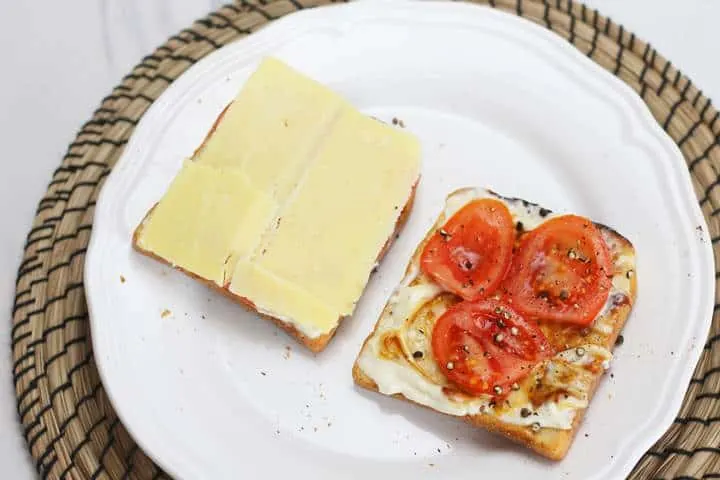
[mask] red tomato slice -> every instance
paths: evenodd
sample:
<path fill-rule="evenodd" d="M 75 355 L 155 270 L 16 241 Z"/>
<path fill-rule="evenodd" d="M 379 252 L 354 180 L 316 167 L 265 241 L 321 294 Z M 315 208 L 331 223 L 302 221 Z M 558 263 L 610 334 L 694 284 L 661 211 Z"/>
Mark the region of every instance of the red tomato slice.
<path fill-rule="evenodd" d="M 522 238 L 508 275 L 505 287 L 514 308 L 527 317 L 583 326 L 590 325 L 607 300 L 611 286 L 612 264 L 608 248 L 597 227 L 588 219 L 572 215 L 566 215 L 549 220 Z"/>
<path fill-rule="evenodd" d="M 448 220 L 444 226 L 433 234 L 423 250 L 421 257 L 421 269 L 438 284 L 447 290 L 460 296 L 466 300 L 477 300 L 490 294 L 500 285 L 510 265 L 515 234 L 513 220 L 508 208 L 500 201 L 492 199 L 480 199 L 467 204 Z"/>
<path fill-rule="evenodd" d="M 449 380 L 470 395 L 489 394 L 501 397 L 509 392 L 513 384 L 526 376 L 538 362 L 551 357 L 555 353 L 539 327 L 526 321 L 508 305 L 496 300 L 483 300 L 476 302 L 461 302 L 448 309 L 436 322 L 432 335 L 432 349 L 439 366 Z"/>

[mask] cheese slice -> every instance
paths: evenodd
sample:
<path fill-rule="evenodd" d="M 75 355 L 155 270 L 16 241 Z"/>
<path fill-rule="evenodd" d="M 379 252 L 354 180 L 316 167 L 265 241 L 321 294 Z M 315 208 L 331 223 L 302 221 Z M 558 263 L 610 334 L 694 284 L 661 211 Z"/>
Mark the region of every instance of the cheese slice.
<path fill-rule="evenodd" d="M 381 251 L 391 235 L 419 177 L 420 144 L 413 135 L 363 115 L 335 93 L 275 59 L 265 59 L 242 89 L 191 161 L 187 161 L 163 198 L 147 217 L 137 239 L 137 246 L 196 276 L 212 281 L 260 312 L 291 325 L 305 337 L 314 338 L 332 333 L 341 318 L 352 313 Z"/>
<path fill-rule="evenodd" d="M 302 172 L 343 106 L 348 105 L 340 96 L 325 87 L 274 58 L 266 58 L 251 76 L 229 107 L 209 139 L 196 154 L 196 160 L 207 165 L 236 167 L 243 170 L 257 188 L 271 193 L 282 202 L 295 186 Z"/>
<path fill-rule="evenodd" d="M 136 240 L 138 246 L 170 263 L 220 286 L 224 285 L 233 269 L 236 256 L 246 255 L 255 248 L 262 232 L 266 229 L 276 208 L 275 203 L 269 195 L 253 187 L 242 172 L 236 169 L 217 169 L 186 160 L 162 199 L 145 219 L 138 232 Z"/>
<path fill-rule="evenodd" d="M 302 286 L 286 280 L 270 272 L 254 263 L 246 261 L 239 261 L 232 276 L 231 292 L 251 301 L 258 312 L 271 316 L 293 326 L 309 338 L 317 338 L 332 331 L 338 324 L 341 314 L 335 309 L 329 306 L 307 292 Z"/>
<path fill-rule="evenodd" d="M 300 285 L 304 291 L 334 312 L 334 323 L 341 317 L 351 314 L 367 282 L 369 275 L 384 244 L 393 233 L 398 216 L 409 196 L 413 184 L 418 176 L 419 144 L 410 134 L 394 130 L 350 108 L 345 108 L 322 144 L 317 155 L 291 200 L 279 214 L 277 224 L 266 236 L 252 262 L 264 271 L 264 275 L 279 277 L 294 285 Z M 284 294 L 284 290 L 276 288 L 259 291 L 251 286 L 245 275 L 235 272 L 229 291 L 245 297 L 254 289 L 252 300 L 259 306 L 272 303 L 275 296 Z M 328 327 L 323 317 L 308 310 L 309 317 L 302 318 L 290 311 L 276 312 L 284 316 L 291 316 L 304 325 Z M 241 262 L 237 267 L 245 269 Z"/>

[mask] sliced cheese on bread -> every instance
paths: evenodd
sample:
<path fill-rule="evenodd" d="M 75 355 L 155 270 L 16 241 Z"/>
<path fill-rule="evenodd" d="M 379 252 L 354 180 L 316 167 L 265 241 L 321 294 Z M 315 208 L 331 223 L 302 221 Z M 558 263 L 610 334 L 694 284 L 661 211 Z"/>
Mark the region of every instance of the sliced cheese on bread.
<path fill-rule="evenodd" d="M 365 116 L 332 91 L 274 59 L 265 59 L 233 102 L 222 113 L 194 157 L 185 164 L 161 200 L 150 210 L 136 231 L 134 245 L 139 251 L 161 260 L 217 288 L 243 304 L 274 320 L 315 352 L 324 348 L 342 318 L 352 314 L 372 271 L 409 212 L 419 175 L 420 151 L 419 141 L 411 134 Z"/>

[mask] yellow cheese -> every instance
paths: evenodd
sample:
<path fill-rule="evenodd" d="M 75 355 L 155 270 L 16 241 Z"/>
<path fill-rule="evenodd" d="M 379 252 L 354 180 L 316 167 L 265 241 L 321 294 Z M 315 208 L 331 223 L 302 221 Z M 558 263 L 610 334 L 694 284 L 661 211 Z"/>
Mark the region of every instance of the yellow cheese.
<path fill-rule="evenodd" d="M 303 75 L 276 59 L 270 58 L 263 60 L 258 69 L 253 73 L 228 109 L 209 140 L 196 155 L 196 160 L 202 163 L 215 166 L 231 166 L 241 168 L 256 187 L 264 191 L 272 192 L 281 202 L 290 193 L 316 148 L 345 103 L 342 98 L 317 82 Z"/>
<path fill-rule="evenodd" d="M 310 295 L 300 286 L 276 276 L 253 263 L 241 260 L 237 264 L 232 279 L 231 291 L 240 294 L 252 302 L 258 311 L 276 318 L 293 325 L 310 338 L 315 338 L 331 331 L 339 322 L 338 312 Z"/>
<path fill-rule="evenodd" d="M 272 199 L 266 194 L 253 187 L 239 170 L 227 169 L 217 169 L 186 160 L 162 199 L 144 221 L 137 238 L 138 246 L 198 276 L 220 285 L 224 284 L 233 268 L 233 259 L 228 257 L 246 255 L 255 248 L 262 232 L 271 220 L 276 207 Z"/>
<path fill-rule="evenodd" d="M 228 288 L 231 293 L 249 300 L 261 312 L 285 321 L 312 339 L 332 331 L 342 317 L 352 313 L 385 242 L 390 236 L 419 176 L 420 145 L 414 136 L 365 116 L 328 89 L 274 59 L 263 60 L 192 161 L 187 162 L 142 229 L 138 246 L 196 275 Z"/>
<path fill-rule="evenodd" d="M 352 313 L 384 244 L 392 234 L 400 212 L 410 195 L 412 186 L 418 176 L 419 145 L 411 134 L 395 130 L 350 108 L 345 108 L 324 141 L 310 167 L 291 200 L 280 213 L 276 227 L 266 235 L 254 260 L 267 274 L 282 278 L 292 284 L 301 286 L 306 293 L 335 312 L 335 320 Z M 278 285 L 262 291 L 255 290 L 253 299 L 257 305 L 270 304 L 276 296 L 284 295 L 284 290 Z M 280 313 L 302 324 L 319 328 L 318 319 L 311 316 L 304 318 L 288 310 Z M 232 292 L 245 296 L 247 283 L 237 271 L 230 286 Z"/>

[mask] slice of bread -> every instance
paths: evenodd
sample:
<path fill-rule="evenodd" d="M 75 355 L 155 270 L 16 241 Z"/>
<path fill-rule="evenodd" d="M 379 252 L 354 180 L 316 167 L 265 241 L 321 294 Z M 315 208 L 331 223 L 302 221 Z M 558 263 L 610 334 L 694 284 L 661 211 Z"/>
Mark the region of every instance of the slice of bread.
<path fill-rule="evenodd" d="M 187 159 L 161 199 L 147 213 L 134 232 L 132 245 L 138 252 L 172 266 L 273 321 L 314 352 L 324 349 L 342 318 L 351 315 L 376 263 L 381 259 L 410 213 L 419 176 L 420 144 L 412 134 L 365 116 L 335 93 L 277 60 L 266 58 L 233 101 L 221 111 L 191 159 Z"/>
<path fill-rule="evenodd" d="M 423 332 L 429 331 L 445 309 L 459 300 L 451 294 L 439 292 L 423 297 L 422 289 L 434 283 L 419 270 L 419 258 L 425 245 L 436 231 L 442 227 L 454 211 L 475 198 L 489 197 L 502 200 L 508 205 L 515 218 L 528 231 L 554 215 L 550 211 L 523 200 L 502 197 L 488 190 L 467 188 L 449 194 L 447 207 L 412 256 L 404 278 L 386 305 L 373 331 L 366 339 L 353 367 L 352 374 L 356 384 L 367 389 L 412 402 L 439 412 L 458 417 L 476 426 L 498 433 L 552 460 L 565 458 L 609 360 L 600 352 L 612 350 L 635 301 L 637 289 L 634 248 L 628 240 L 610 228 L 597 224 L 612 254 L 614 287 L 605 309 L 590 327 L 583 329 L 545 322 L 540 327 L 553 345 L 563 345 L 565 352 L 552 358 L 552 363 L 562 355 L 572 356 L 580 348 L 588 360 L 591 352 L 597 352 L 592 361 L 603 367 L 575 378 L 582 387 L 579 399 L 569 398 L 574 401 L 565 409 L 555 408 L 554 413 L 564 425 L 553 425 L 553 409 L 542 405 L 531 414 L 532 407 L 528 402 L 536 380 L 548 378 L 549 364 L 539 364 L 508 398 L 508 403 L 497 405 L 457 392 L 439 370 L 433 366 L 432 350 L 428 340 L 418 340 L 414 330 L 420 324 Z M 414 308 L 401 308 L 401 301 L 414 295 L 422 298 Z M 393 309 L 411 312 L 405 319 L 392 320 Z"/>

